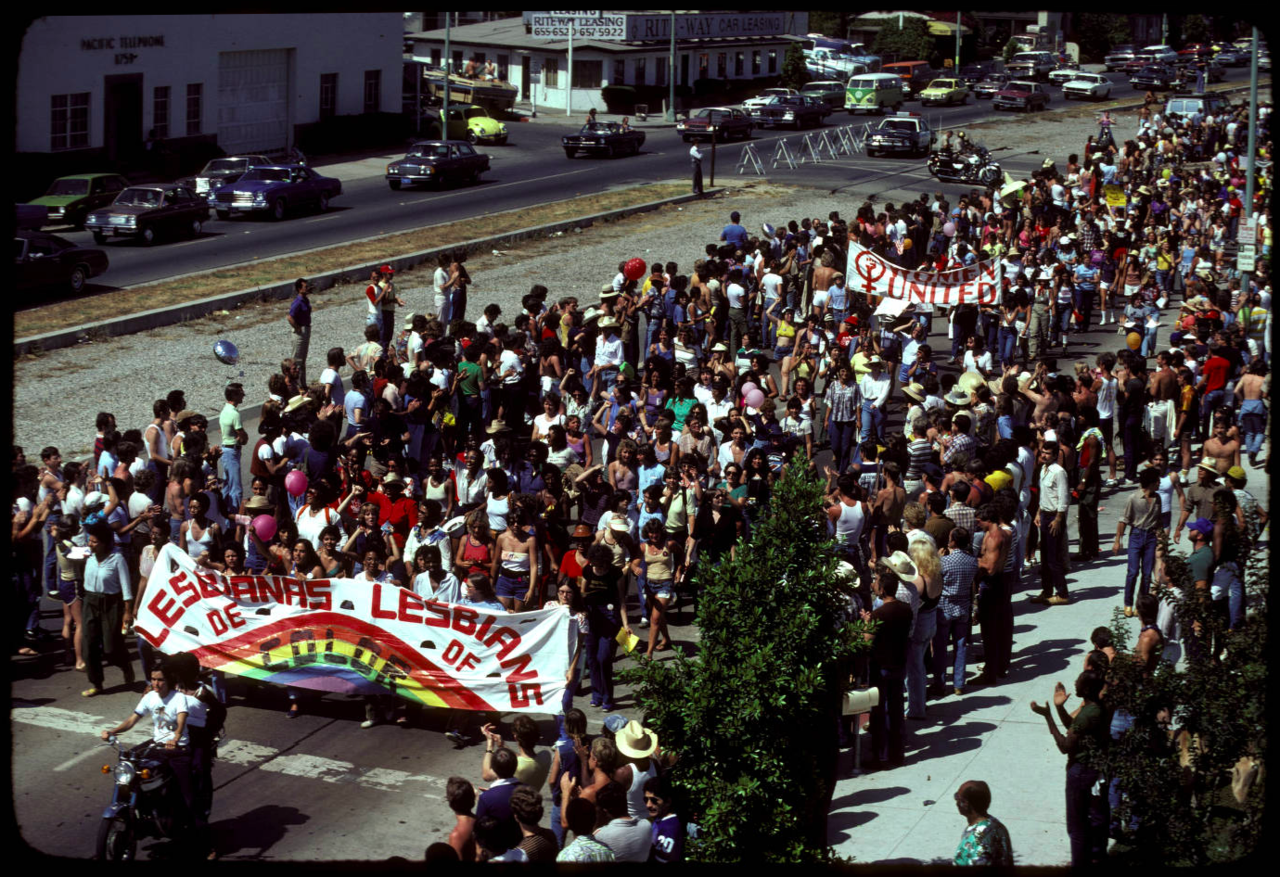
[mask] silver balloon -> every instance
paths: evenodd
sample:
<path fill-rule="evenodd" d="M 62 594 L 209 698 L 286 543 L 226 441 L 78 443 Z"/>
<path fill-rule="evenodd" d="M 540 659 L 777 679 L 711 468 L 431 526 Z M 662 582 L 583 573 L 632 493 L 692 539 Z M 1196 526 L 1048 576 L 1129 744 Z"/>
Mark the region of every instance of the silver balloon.
<path fill-rule="evenodd" d="M 237 347 L 230 341 L 223 339 L 216 342 L 214 346 L 214 356 L 221 362 L 228 365 L 235 365 L 238 361 L 239 355 Z"/>

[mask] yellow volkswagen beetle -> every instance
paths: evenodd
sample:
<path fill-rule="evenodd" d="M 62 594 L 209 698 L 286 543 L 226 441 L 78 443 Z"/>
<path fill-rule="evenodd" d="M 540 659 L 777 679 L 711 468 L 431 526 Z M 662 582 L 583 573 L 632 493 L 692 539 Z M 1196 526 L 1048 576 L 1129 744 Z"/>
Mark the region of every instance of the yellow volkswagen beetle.
<path fill-rule="evenodd" d="M 506 143 L 508 134 L 505 124 L 491 117 L 486 109 L 478 105 L 450 104 L 448 111 L 448 135 L 446 139 L 466 140 L 474 144 L 481 143 L 502 145 Z"/>
<path fill-rule="evenodd" d="M 967 88 L 960 79 L 935 79 L 919 94 L 922 106 L 932 103 L 943 103 L 949 105 L 953 103 L 966 104 L 969 92 Z"/>

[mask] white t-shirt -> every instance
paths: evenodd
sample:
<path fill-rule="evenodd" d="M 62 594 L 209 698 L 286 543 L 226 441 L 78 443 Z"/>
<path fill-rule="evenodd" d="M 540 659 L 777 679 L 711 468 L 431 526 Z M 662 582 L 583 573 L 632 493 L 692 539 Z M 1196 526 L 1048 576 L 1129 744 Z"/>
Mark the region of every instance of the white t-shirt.
<path fill-rule="evenodd" d="M 618 365 L 622 360 L 623 346 L 621 338 L 615 334 L 611 339 L 602 333 L 597 340 L 594 364 L 599 367 L 608 367 Z"/>
<path fill-rule="evenodd" d="M 771 302 L 779 298 L 782 281 L 782 277 L 778 274 L 770 271 L 761 278 L 761 288 L 763 289 L 764 299 L 767 302 Z"/>
<path fill-rule="evenodd" d="M 983 350 L 975 359 L 974 352 L 970 350 L 965 352 L 964 359 L 964 367 L 966 371 L 979 372 L 977 371 L 989 372 L 992 367 L 992 353 L 988 350 Z"/>
<path fill-rule="evenodd" d="M 328 366 L 321 374 L 320 381 L 330 387 L 330 393 L 331 403 L 340 407 L 344 406 L 345 396 L 345 392 L 344 385 L 338 371 Z"/>
<path fill-rule="evenodd" d="M 523 368 L 518 354 L 512 350 L 503 350 L 500 355 L 498 368 L 499 374 L 505 374 L 509 369 L 514 369 L 513 373 L 502 378 L 504 384 L 511 385 L 519 383 L 523 375 Z"/>
<path fill-rule="evenodd" d="M 745 290 L 740 284 L 733 283 L 729 283 L 726 288 L 726 296 L 730 308 L 742 308 L 745 304 L 744 300 Z"/>
<path fill-rule="evenodd" d="M 157 743 L 167 743 L 174 739 L 178 717 L 182 713 L 190 713 L 189 697 L 173 689 L 163 699 L 156 691 L 150 690 L 143 696 L 134 712 L 141 717 L 151 716 L 153 723 L 153 740 Z M 185 746 L 190 742 L 185 728 L 183 734 L 177 741 L 178 745 Z"/>
<path fill-rule="evenodd" d="M 431 583 L 429 574 L 424 572 L 416 576 L 413 581 L 413 592 L 424 599 L 441 601 L 446 603 L 455 604 L 461 603 L 463 598 L 463 591 L 461 583 L 454 574 L 446 572 L 440 584 L 438 589 Z"/>

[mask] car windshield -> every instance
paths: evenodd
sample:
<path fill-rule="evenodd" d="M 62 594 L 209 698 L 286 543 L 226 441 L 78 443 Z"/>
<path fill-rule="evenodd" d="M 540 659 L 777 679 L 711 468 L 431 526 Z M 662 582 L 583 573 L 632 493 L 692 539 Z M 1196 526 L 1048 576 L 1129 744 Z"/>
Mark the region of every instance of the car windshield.
<path fill-rule="evenodd" d="M 470 108 L 465 111 L 464 115 L 466 119 L 479 118 L 490 118 L 487 112 L 484 108 L 476 106 Z"/>
<path fill-rule="evenodd" d="M 83 195 L 88 193 L 89 187 L 89 181 L 85 179 L 60 179 L 53 182 L 46 194 L 50 196 L 67 195 Z"/>
<path fill-rule="evenodd" d="M 449 153 L 449 147 L 445 144 L 432 144 L 415 147 L 407 156 L 420 158 L 427 157 L 446 157 Z"/>
<path fill-rule="evenodd" d="M 212 159 L 205 167 L 202 173 L 214 173 L 244 170 L 248 165 L 248 159 L 224 159 Z"/>
<path fill-rule="evenodd" d="M 583 134 L 607 134 L 616 131 L 618 127 L 616 123 L 595 122 L 584 125 L 580 132 Z"/>
<path fill-rule="evenodd" d="M 911 121 L 888 119 L 880 122 L 879 129 L 885 131 L 901 131 L 912 132 L 917 130 L 917 125 Z"/>
<path fill-rule="evenodd" d="M 704 109 L 699 111 L 694 118 L 704 120 L 719 121 L 724 118 L 727 114 L 722 111 L 708 109 Z"/>
<path fill-rule="evenodd" d="M 289 170 L 282 168 L 253 168 L 246 172 L 240 181 L 289 181 Z"/>
<path fill-rule="evenodd" d="M 115 199 L 114 204 L 125 206 L 160 206 L 162 195 L 159 189 L 139 188 L 127 188 Z"/>
<path fill-rule="evenodd" d="M 939 79 L 930 83 L 929 88 L 938 89 L 950 89 L 955 87 L 955 80 L 945 79 Z"/>

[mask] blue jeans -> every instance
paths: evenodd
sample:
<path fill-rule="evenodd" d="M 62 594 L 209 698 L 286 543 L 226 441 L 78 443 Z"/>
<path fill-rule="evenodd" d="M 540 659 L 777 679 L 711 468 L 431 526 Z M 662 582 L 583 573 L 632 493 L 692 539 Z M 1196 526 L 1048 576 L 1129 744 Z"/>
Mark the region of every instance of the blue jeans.
<path fill-rule="evenodd" d="M 1247 454 L 1251 456 L 1261 452 L 1265 438 L 1266 418 L 1265 406 L 1262 400 L 1246 400 L 1241 405 L 1240 412 L 1245 440 L 1245 449 Z"/>
<path fill-rule="evenodd" d="M 1075 308 L 1083 318 L 1082 323 L 1077 327 L 1077 331 L 1089 332 L 1093 307 L 1097 297 L 1096 287 L 1086 288 L 1082 286 L 1076 288 L 1074 299 Z"/>
<path fill-rule="evenodd" d="M 877 668 L 873 668 L 871 680 L 879 689 L 879 704 L 872 709 L 869 725 L 871 733 L 873 757 L 883 762 L 901 764 L 904 759 L 904 687 L 905 670 Z"/>
<path fill-rule="evenodd" d="M 1093 789 L 1100 776 L 1099 772 L 1079 764 L 1068 765 L 1066 777 L 1066 820 L 1071 852 L 1071 864 L 1073 868 L 1085 867 L 1092 863 L 1105 861 L 1109 815 L 1106 796 L 1093 796 Z"/>
<path fill-rule="evenodd" d="M 617 633 L 621 626 L 619 618 L 620 607 L 610 610 L 597 606 L 589 608 L 590 633 L 588 637 L 586 656 L 592 682 L 591 702 L 593 706 L 615 708 L 614 694 L 613 667 Z"/>
<path fill-rule="evenodd" d="M 1017 348 L 1017 331 L 1014 327 L 1001 326 L 999 333 L 999 353 L 1002 366 L 1008 366 L 1013 364 Z"/>
<path fill-rule="evenodd" d="M 1138 418 L 1126 419 L 1122 424 L 1122 438 L 1125 457 L 1125 479 L 1129 481 L 1136 481 L 1142 435 L 1142 419 Z"/>
<path fill-rule="evenodd" d="M 1212 585 L 1227 591 L 1230 621 L 1229 628 L 1234 631 L 1243 625 L 1245 618 L 1245 610 L 1246 606 L 1244 585 L 1239 566 L 1234 562 L 1229 562 L 1219 565 L 1214 573 Z"/>
<path fill-rule="evenodd" d="M 884 442 L 884 412 L 877 408 L 873 410 L 871 402 L 863 401 L 861 408 L 862 437 L 864 441 L 874 437 L 878 444 Z"/>
<path fill-rule="evenodd" d="M 854 421 L 844 421 L 830 420 L 829 427 L 832 453 L 835 460 L 837 473 L 843 473 L 851 462 L 851 451 L 854 444 Z"/>
<path fill-rule="evenodd" d="M 1145 595 L 1149 592 L 1152 571 L 1154 566 L 1156 543 L 1156 535 L 1154 531 L 1137 528 L 1129 530 L 1128 551 L 1128 564 L 1124 592 L 1124 606 L 1134 606 L 1134 589 L 1139 577 L 1139 569 L 1141 566 L 1141 577 L 1140 594 Z"/>
<path fill-rule="evenodd" d="M 40 562 L 37 545 L 35 550 L 25 551 L 20 548 L 15 554 L 16 569 L 14 577 L 17 597 L 21 613 L 24 617 L 24 631 L 35 632 L 39 627 L 39 611 L 41 596 L 41 583 L 38 568 Z"/>
<path fill-rule="evenodd" d="M 1158 343 L 1158 328 L 1152 328 L 1144 326 L 1140 354 L 1144 357 L 1150 357 L 1156 352 Z"/>
<path fill-rule="evenodd" d="M 927 669 L 925 665 L 925 651 L 929 644 L 933 640 L 937 630 L 938 608 L 919 611 L 909 642 L 906 671 L 907 692 L 909 703 L 909 716 L 922 719 L 925 715 L 925 706 L 927 679 Z"/>
<path fill-rule="evenodd" d="M 242 445 L 227 446 L 223 445 L 221 454 L 225 483 L 222 493 L 230 508 L 238 512 L 243 496 L 243 491 L 241 471 L 241 457 Z"/>
<path fill-rule="evenodd" d="M 62 516 L 58 513 L 51 513 L 43 526 L 43 541 L 44 549 L 42 567 L 43 583 L 45 591 L 52 592 L 58 590 L 58 582 L 57 559 L 54 541 L 50 534 L 50 527 L 58 523 Z"/>
<path fill-rule="evenodd" d="M 1226 396 L 1225 388 L 1206 392 L 1202 400 L 1201 413 L 1201 426 L 1203 435 L 1207 436 L 1211 435 L 1211 419 L 1214 411 L 1221 406 Z"/>
<path fill-rule="evenodd" d="M 936 684 L 942 687 L 945 683 L 947 648 L 949 641 L 954 641 L 955 649 L 953 668 L 953 687 L 962 689 L 965 683 L 967 656 L 967 642 L 970 634 L 971 622 L 968 616 L 949 619 L 944 617 L 939 609 L 937 616 L 936 631 L 933 641 L 933 670 Z"/>

